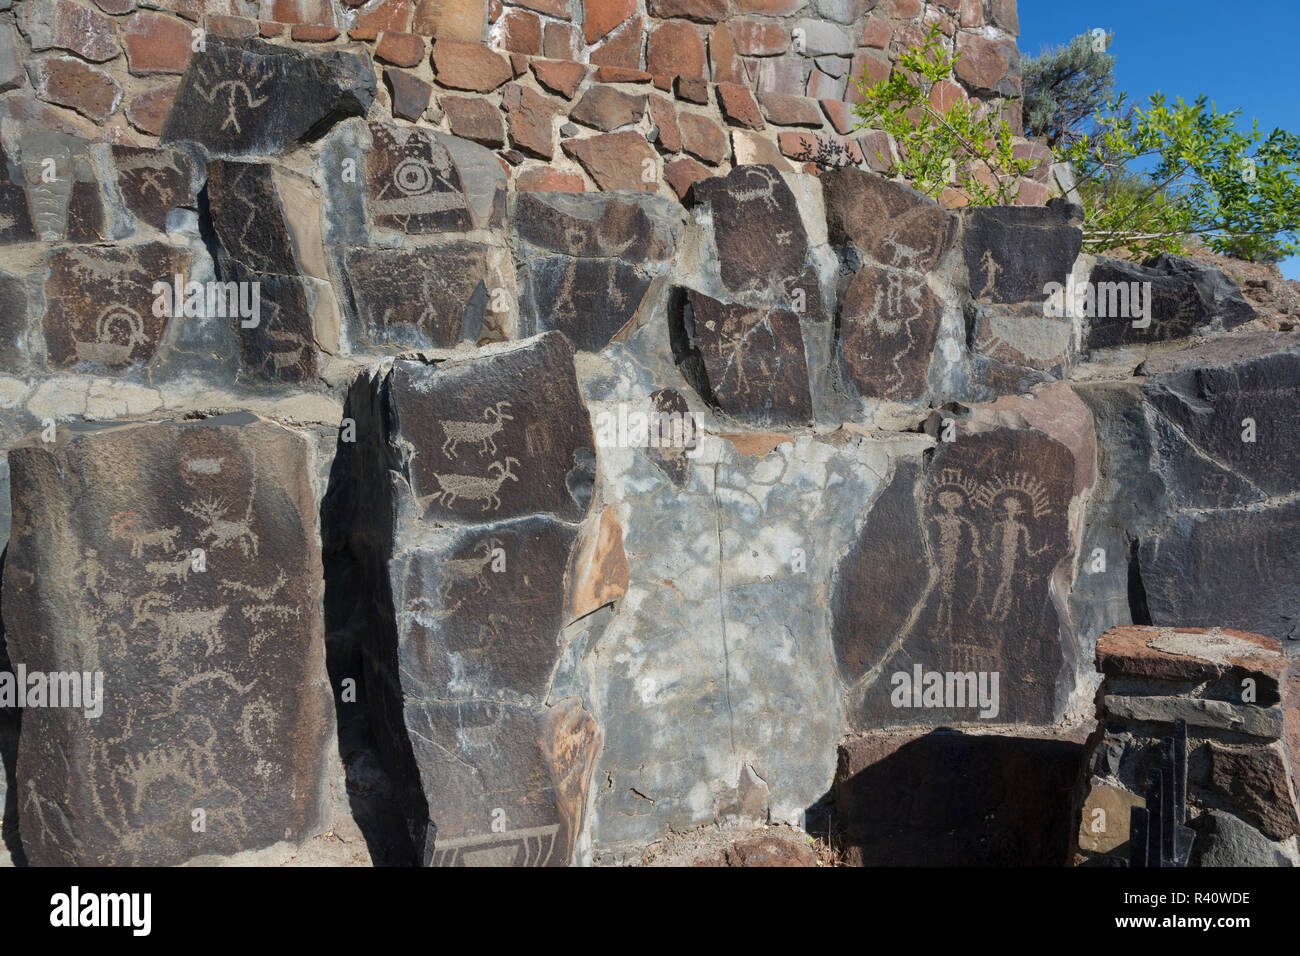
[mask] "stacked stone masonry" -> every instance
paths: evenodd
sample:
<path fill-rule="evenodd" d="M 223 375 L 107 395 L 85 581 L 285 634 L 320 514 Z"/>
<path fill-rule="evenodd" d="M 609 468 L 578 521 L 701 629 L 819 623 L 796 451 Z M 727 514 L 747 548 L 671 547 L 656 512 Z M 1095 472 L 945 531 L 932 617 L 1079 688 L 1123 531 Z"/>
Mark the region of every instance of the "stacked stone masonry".
<path fill-rule="evenodd" d="M 1293 322 L 1257 313 L 1222 271 L 1176 256 L 1135 264 L 1081 254 L 1080 209 L 1047 189 L 1013 207 L 945 208 L 870 167 L 812 170 L 781 147 L 790 131 L 842 136 L 843 77 L 939 18 L 971 53 L 964 89 L 997 100 L 1018 83 L 1014 2 L 869 2 L 383 3 L 27 0 L 0 15 L 0 526 L 6 545 L 0 601 L 0 781 L 6 855 L 40 865 L 315 861 L 447 865 L 629 864 L 672 832 L 787 824 L 836 839 L 850 863 L 1067 864 L 1123 857 L 1127 830 L 1090 831 L 1091 810 L 1130 804 L 1151 747 L 1178 717 L 1192 717 L 1199 863 L 1296 863 L 1297 647 L 1300 339 Z M 35 673 L 103 680 L 100 712 L 2 696 Z"/>

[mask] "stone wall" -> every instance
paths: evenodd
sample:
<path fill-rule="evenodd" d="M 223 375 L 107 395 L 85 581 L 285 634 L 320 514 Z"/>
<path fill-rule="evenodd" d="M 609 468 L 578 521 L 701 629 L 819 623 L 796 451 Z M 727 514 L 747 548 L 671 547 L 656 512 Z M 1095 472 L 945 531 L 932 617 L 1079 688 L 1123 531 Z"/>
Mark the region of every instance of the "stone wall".
<path fill-rule="evenodd" d="M 371 119 L 406 121 L 466 138 L 496 151 L 516 188 L 573 191 L 631 188 L 680 197 L 697 180 L 741 163 L 768 163 L 787 171 L 817 159 L 884 169 L 896 149 L 884 132 L 855 130 L 856 76 L 887 77 L 900 50 L 916 43 L 933 21 L 942 24 L 949 54 L 960 54 L 953 75 L 934 90 L 936 106 L 971 96 L 1005 112 L 1019 131 L 1017 21 L 1014 0 L 859 0 L 754 2 L 621 0 L 503 5 L 495 0 L 376 0 L 356 5 L 338 0 L 183 0 L 175 2 L 25 0 L 0 22 L 0 114 L 116 145 L 155 145 L 190 58 L 217 39 L 264 38 L 278 47 L 314 52 L 343 49 L 372 61 L 378 81 Z M 1019 139 L 1018 153 L 1041 163 L 1018 187 L 1018 202 L 1038 206 L 1061 189 L 1045 150 Z M 944 202 L 959 205 L 964 198 L 954 189 Z M 243 96 L 229 87 L 219 97 Z"/>
<path fill-rule="evenodd" d="M 4 446 L 3 673 L 102 675 L 101 714 L 28 699 L 19 732 L 13 706 L 0 706 L 6 846 L 36 863 L 324 860 L 444 865 L 628 863 L 665 835 L 707 825 L 789 824 L 840 835 L 850 860 L 1057 863 L 1069 860 L 1075 779 L 1093 720 L 1098 636 L 1119 624 L 1241 628 L 1281 640 L 1294 637 L 1297 472 L 1293 430 L 1300 336 L 1255 313 L 1223 272 L 1173 256 L 1140 266 L 1080 254 L 1079 210 L 1065 202 L 951 210 L 863 167 L 818 171 L 740 149 L 744 125 L 725 127 L 726 151 L 677 190 L 668 168 L 687 159 L 665 143 L 670 92 L 684 144 L 698 91 L 726 109 L 728 80 L 597 72 L 645 65 L 556 67 L 493 52 L 435 32 L 433 66 L 490 89 L 438 90 L 442 126 L 395 120 L 393 78 L 362 39 L 342 43 L 358 11 L 274 5 L 273 22 L 300 21 L 271 39 L 207 34 L 204 48 L 180 59 L 153 137 L 129 145 L 43 101 L 18 76 L 0 123 L 0 430 Z M 67 0 L 8 12 L 38 44 L 130 66 L 129 25 L 145 15 L 190 25 L 253 10 L 103 11 Z M 862 27 L 931 13 L 898 4 L 731 12 L 726 28 L 764 17 L 793 30 L 803 14 Z M 1146 318 L 1063 305 L 1091 280 L 1150 288 Z M 507 143 L 459 135 L 450 100 L 464 94 L 466 109 L 505 124 Z M 537 96 L 566 107 L 542 124 L 549 163 L 519 144 Z M 955 10 L 969 37 L 1010 23 L 998 3 Z M 919 779 L 945 790 L 918 795 L 916 818 L 882 813 Z M 650 12 L 712 41 L 720 27 L 652 3 Z M 554 6 L 541 34 L 592 23 Z M 577 110 L 592 123 L 567 151 L 557 138 Z M 567 72 L 579 82 L 567 96 L 536 85 Z M 530 12 L 502 8 L 484 37 Z M 960 696 L 930 682 L 970 674 Z M 652 412 L 678 427 L 650 441 Z M 401 7 L 393 34 L 422 15 Z M 1249 567 L 1252 591 L 1224 571 Z"/>

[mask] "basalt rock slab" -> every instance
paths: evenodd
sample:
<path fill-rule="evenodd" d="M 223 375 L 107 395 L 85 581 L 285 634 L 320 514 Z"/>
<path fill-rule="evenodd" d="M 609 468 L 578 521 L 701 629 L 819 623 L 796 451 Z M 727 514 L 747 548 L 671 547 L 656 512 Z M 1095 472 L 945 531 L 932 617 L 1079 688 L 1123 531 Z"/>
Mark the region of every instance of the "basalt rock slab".
<path fill-rule="evenodd" d="M 717 252 L 723 285 L 733 294 L 769 289 L 783 280 L 794 280 L 803 273 L 808 255 L 808 236 L 794 195 L 777 170 L 769 165 L 737 166 L 726 176 L 713 177 L 696 183 L 693 188 L 696 204 L 707 204 L 711 212 Z"/>
<path fill-rule="evenodd" d="M 519 343 L 488 346 L 469 359 L 432 365 L 404 361 L 355 382 L 349 405 L 361 435 L 352 499 L 359 506 L 350 545 L 366 570 L 376 621 L 365 646 L 370 710 L 390 772 L 406 789 L 402 802 L 415 858 L 431 865 L 567 865 L 573 858 L 602 731 L 580 697 L 553 686 L 568 609 L 570 567 L 577 567 L 581 524 L 591 495 L 594 443 L 573 368 L 573 349 L 562 335 L 552 333 Z"/>
<path fill-rule="evenodd" d="M 242 414 L 196 422 L 61 427 L 55 443 L 33 443 L 10 452 L 14 519 L 4 578 L 6 638 L 11 659 L 31 671 L 76 670 L 102 674 L 102 714 L 88 718 L 82 708 L 34 707 L 25 711 L 18 763 L 22 843 L 36 865 L 171 865 L 202 854 L 228 854 L 310 836 L 322 826 L 325 757 L 333 721 L 319 609 L 321 572 L 307 442 L 280 426 Z"/>
<path fill-rule="evenodd" d="M 219 160 L 209 163 L 207 190 L 214 232 L 218 238 L 217 271 L 221 281 L 258 289 L 258 315 L 224 317 L 236 329 L 244 362 L 259 378 L 290 382 L 307 380 L 315 375 L 318 365 L 318 345 L 329 348 L 337 337 L 337 309 L 326 269 L 315 195 L 306 180 L 269 164 Z"/>
<path fill-rule="evenodd" d="M 474 359 L 430 365 L 396 362 L 384 387 L 384 401 L 391 408 L 399 430 L 391 439 L 411 448 L 406 478 L 423 519 L 481 522 L 538 513 L 573 521 L 585 515 L 594 481 L 594 441 L 573 368 L 573 347 L 559 333 L 548 333 L 512 346 L 498 346 Z"/>
<path fill-rule="evenodd" d="M 483 327 L 485 310 L 488 305 L 489 247 L 476 243 L 456 243 L 412 249 L 354 248 L 345 255 L 346 274 L 357 313 L 356 339 L 373 344 L 399 344 L 414 347 L 450 347 L 462 340 L 476 342 Z"/>
<path fill-rule="evenodd" d="M 0 242 L 17 242 L 38 239 L 45 242 L 96 242 L 120 237 L 122 230 L 115 227 L 100 182 L 107 170 L 102 146 L 96 146 L 76 136 L 6 120 L 1 127 L 6 170 L 0 173 L 0 183 L 7 176 L 8 186 L 0 186 Z"/>
<path fill-rule="evenodd" d="M 1098 258 L 1089 280 L 1095 292 L 1095 304 L 1082 310 L 1084 322 L 1083 346 L 1091 350 L 1185 338 L 1204 332 L 1230 330 L 1251 320 L 1255 313 L 1236 286 L 1218 269 L 1176 256 L 1163 255 L 1143 265 L 1114 259 Z"/>
<path fill-rule="evenodd" d="M 1049 722 L 1059 715 L 1074 686 L 1077 655 L 1071 623 L 1058 595 L 1068 591 L 1076 533 L 1070 524 L 1071 507 L 1091 485 L 1092 434 L 1085 407 L 1059 386 L 1036 399 L 1005 400 L 956 423 L 955 441 L 941 441 L 923 469 L 899 466 L 838 569 L 833 607 L 835 644 L 851 725 L 858 728 L 988 722 Z M 976 683 L 948 681 L 949 675 L 971 675 Z M 929 692 L 936 674 L 938 694 Z"/>
<path fill-rule="evenodd" d="M 407 234 L 463 231 L 499 224 L 504 210 L 506 175 L 492 152 L 468 141 L 429 130 L 370 124 L 371 146 L 364 157 L 368 212 L 374 226 Z"/>
<path fill-rule="evenodd" d="M 852 167 L 844 167 L 822 177 L 829 240 L 834 244 L 847 244 L 879 265 L 925 273 L 933 269 L 952 241 L 956 220 L 952 214 L 917 191 L 873 173 Z"/>
<path fill-rule="evenodd" d="M 117 172 L 117 184 L 126 207 L 139 220 L 160 231 L 166 231 L 170 214 L 177 209 L 197 209 L 198 172 L 191 157 L 183 151 L 175 149 L 160 149 L 115 145 L 110 149 Z"/>
<path fill-rule="evenodd" d="M 526 266 L 527 284 L 525 318 L 522 331 L 529 333 L 555 330 L 564 333 L 577 350 L 594 352 L 602 350 L 638 312 L 651 286 L 651 277 L 619 258 L 572 258 L 563 256 L 533 258 Z"/>
<path fill-rule="evenodd" d="M 44 334 L 47 360 L 53 368 L 79 368 L 121 372 L 150 361 L 162 346 L 170 320 L 167 311 L 156 309 L 155 282 L 173 283 L 176 274 L 187 280 L 190 264 L 189 252 L 159 241 L 134 245 L 63 247 L 51 252 L 45 290 Z"/>
<path fill-rule="evenodd" d="M 1077 390 L 1093 409 L 1102 437 L 1103 484 L 1086 517 L 1085 554 L 1105 554 L 1107 571 L 1086 576 L 1091 611 L 1104 618 L 1104 626 L 1129 622 L 1198 627 L 1224 626 L 1285 639 L 1297 633 L 1294 610 L 1300 555 L 1293 543 L 1300 512 L 1296 438 L 1289 427 L 1300 370 L 1300 337 L 1294 333 L 1250 333 L 1212 340 L 1200 346 L 1149 358 L 1142 368 L 1148 377 L 1141 384 L 1083 385 Z M 1241 569 L 1246 578 L 1222 574 L 1225 567 Z"/>
<path fill-rule="evenodd" d="M 730 416 L 760 424 L 810 422 L 813 416 L 808 368 L 800 317 L 793 312 L 755 308 L 742 304 L 722 302 L 694 290 L 686 290 L 679 335 L 678 359 L 701 397 Z"/>
<path fill-rule="evenodd" d="M 975 299 L 997 303 L 1044 302 L 1047 297 L 1046 287 L 1051 283 L 1064 284 L 1082 245 L 1082 233 L 1070 216 L 1068 207 L 1062 201 L 1043 207 L 983 207 L 960 210 L 962 256 L 968 273 L 970 292 Z"/>
<path fill-rule="evenodd" d="M 520 240 L 539 250 L 580 258 L 617 258 L 631 263 L 659 262 L 671 259 L 677 250 L 684 224 L 680 209 L 662 197 L 625 193 L 563 194 L 525 192 L 517 195 L 511 220 Z"/>
<path fill-rule="evenodd" d="M 345 48 L 314 54 L 256 39 L 236 39 L 210 35 L 205 50 L 192 55 L 160 135 L 162 144 L 193 142 L 215 157 L 280 154 L 298 142 L 315 138 L 341 119 L 352 116 L 365 116 L 378 91 L 375 72 L 368 56 Z"/>
<path fill-rule="evenodd" d="M 928 375 L 943 316 L 944 304 L 919 275 L 894 269 L 863 265 L 848 283 L 841 302 L 837 341 L 837 355 L 841 363 L 845 380 L 863 397 L 913 401 L 923 398 L 927 391 Z"/>
<path fill-rule="evenodd" d="M 1083 760 L 1084 748 L 1076 741 L 1014 736 L 971 736 L 939 730 L 920 737 L 867 735 L 849 738 L 840 748 L 834 793 L 848 863 L 863 866 L 1059 866 L 1065 863 L 1071 823 L 1068 795 Z"/>

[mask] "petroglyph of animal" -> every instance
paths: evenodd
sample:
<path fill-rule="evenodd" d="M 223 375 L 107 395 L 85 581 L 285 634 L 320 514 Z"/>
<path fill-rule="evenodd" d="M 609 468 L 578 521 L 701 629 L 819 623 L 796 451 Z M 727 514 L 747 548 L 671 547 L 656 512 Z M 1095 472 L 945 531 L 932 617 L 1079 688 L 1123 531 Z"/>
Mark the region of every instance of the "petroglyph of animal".
<path fill-rule="evenodd" d="M 192 560 L 188 554 L 182 552 L 176 561 L 154 561 L 146 564 L 145 572 L 164 582 L 168 577 L 174 578 L 178 584 L 183 582 L 187 579 L 191 569 Z"/>
<path fill-rule="evenodd" d="M 492 561 L 496 549 L 503 546 L 497 538 L 491 538 L 479 544 L 476 550 L 480 557 L 450 559 L 442 564 L 443 575 L 439 588 L 440 599 L 445 604 L 449 592 L 457 582 L 473 580 L 476 585 L 476 594 L 487 593 L 488 587 L 485 570 Z"/>
<path fill-rule="evenodd" d="M 498 449 L 493 438 L 503 430 L 505 421 L 513 420 L 513 416 L 506 414 L 505 410 L 509 408 L 511 403 L 507 401 L 500 401 L 483 411 L 484 422 L 449 420 L 440 422 L 445 438 L 442 448 L 443 453 L 453 459 L 457 458 L 456 449 L 459 443 L 478 443 L 480 455 L 485 452 L 495 455 Z"/>
<path fill-rule="evenodd" d="M 503 461 L 493 461 L 488 468 L 489 477 L 453 474 L 434 474 L 440 491 L 421 500 L 435 499 L 444 507 L 450 507 L 458 500 L 483 501 L 482 511 L 495 510 L 502 506 L 498 491 L 506 479 L 518 481 L 510 467 L 521 463 L 513 457 L 506 457 Z"/>
<path fill-rule="evenodd" d="M 132 805 L 135 813 L 140 814 L 146 792 L 153 785 L 167 781 L 188 789 L 188 795 L 198 794 L 203 789 L 205 776 L 217 774 L 210 754 L 197 750 L 192 743 L 166 745 L 144 753 L 126 755 L 121 766 L 117 770 L 118 779 L 132 788 Z"/>
<path fill-rule="evenodd" d="M 244 557 L 258 554 L 259 538 L 251 529 L 253 498 L 251 493 L 243 519 L 237 521 L 226 518 L 227 507 L 221 499 L 203 499 L 194 507 L 184 506 L 182 510 L 204 522 L 204 528 L 200 535 L 202 541 L 209 542 L 212 549 L 221 549 L 238 542 Z"/>
<path fill-rule="evenodd" d="M 172 598 L 154 590 L 141 595 L 133 604 L 133 627 L 138 627 L 145 623 L 153 623 L 157 629 L 159 642 L 167 645 L 166 657 L 174 657 L 181 642 L 188 639 L 202 639 L 208 654 L 216 653 L 221 643 L 220 624 L 228 609 L 228 604 L 213 608 L 201 608 L 182 611 L 169 610 Z"/>
<path fill-rule="evenodd" d="M 777 184 L 777 180 L 773 172 L 766 167 L 753 165 L 743 167 L 746 180 L 759 183 L 747 189 L 737 189 L 732 191 L 732 195 L 736 202 L 741 203 L 760 201 L 770 210 L 775 211 L 778 207 L 774 192 Z"/>
<path fill-rule="evenodd" d="M 147 530 L 141 526 L 139 515 L 131 511 L 124 511 L 113 515 L 109 522 L 109 537 L 116 539 L 126 539 L 131 541 L 131 557 L 142 558 L 145 547 L 157 547 L 167 550 L 171 550 L 179 533 L 179 527 Z"/>
<path fill-rule="evenodd" d="M 296 347 L 292 348 L 265 352 L 266 356 L 270 359 L 275 372 L 278 373 L 285 368 L 297 366 L 302 363 L 307 346 L 307 342 L 301 335 L 287 330 L 277 329 L 271 329 L 267 334 L 268 338 L 281 342 L 296 343 Z"/>

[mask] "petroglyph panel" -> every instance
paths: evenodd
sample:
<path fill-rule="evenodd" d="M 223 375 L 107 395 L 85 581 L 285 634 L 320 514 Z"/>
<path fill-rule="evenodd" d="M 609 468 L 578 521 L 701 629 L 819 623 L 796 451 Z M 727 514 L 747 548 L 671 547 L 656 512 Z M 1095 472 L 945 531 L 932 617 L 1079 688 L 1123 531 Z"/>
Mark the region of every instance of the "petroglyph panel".
<path fill-rule="evenodd" d="M 81 365 L 119 370 L 151 360 L 162 343 L 169 320 L 167 314 L 156 314 L 153 284 L 162 281 L 170 287 L 176 274 L 188 279 L 190 253 L 159 241 L 132 246 L 104 247 L 64 247 L 51 252 L 45 291 L 47 306 L 43 323 L 49 364 L 62 368 Z"/>
<path fill-rule="evenodd" d="M 904 401 L 921 399 L 925 394 L 927 376 L 942 316 L 943 304 L 919 276 L 901 271 L 864 265 L 853 277 L 844 293 L 840 315 L 838 351 L 847 378 L 862 396 Z"/>
<path fill-rule="evenodd" d="M 581 518 L 589 505 L 595 468 L 594 438 L 574 373 L 572 347 L 562 335 L 552 332 L 513 345 L 494 346 L 474 359 L 431 365 L 397 361 L 388 378 L 386 392 L 392 419 L 399 422 L 401 442 L 409 443 L 409 482 L 421 513 L 427 518 L 455 518 L 480 522 L 533 513 L 550 513 L 569 520 Z"/>
<path fill-rule="evenodd" d="M 324 755 L 332 721 L 319 612 L 321 571 L 305 440 L 276 425 L 244 415 L 181 423 L 61 428 L 56 443 L 25 446 L 10 453 L 14 517 L 4 582 L 8 650 L 30 670 L 75 670 L 103 673 L 103 715 L 88 719 L 80 709 L 27 709 L 18 760 L 19 814 L 24 848 L 36 865 L 171 865 L 202 854 L 226 854 L 311 835 L 321 823 Z"/>
<path fill-rule="evenodd" d="M 214 156 L 275 155 L 299 141 L 315 135 L 343 117 L 365 115 L 376 94 L 376 79 L 369 57 L 343 49 L 311 54 L 255 39 L 234 40 L 210 34 L 205 49 L 192 57 L 162 129 L 161 143 L 195 142 Z"/>
<path fill-rule="evenodd" d="M 459 169 L 447 147 L 426 130 L 371 124 L 372 147 L 365 159 L 369 214 L 374 225 L 409 234 L 467 230 L 474 225 Z"/>
<path fill-rule="evenodd" d="M 1051 592 L 1052 576 L 1071 551 L 1067 517 L 1075 476 L 1075 460 L 1067 446 L 1036 430 L 999 428 L 940 444 L 923 474 L 901 467 L 883 498 L 885 506 L 873 511 L 840 570 L 835 599 L 834 636 L 842 674 L 851 687 L 847 704 L 857 725 L 875 727 L 977 721 L 977 709 L 896 707 L 891 701 L 892 674 L 911 674 L 917 664 L 927 671 L 998 674 L 1000 703 L 994 722 L 1051 721 L 1059 704 L 1057 685 L 1066 660 L 1060 616 Z"/>
<path fill-rule="evenodd" d="M 346 272 L 356 306 L 359 337 L 374 344 L 400 344 L 418 347 L 450 347 L 462 340 L 474 342 L 479 338 L 490 303 L 488 246 L 472 243 L 457 243 L 449 245 L 416 249 L 350 249 L 346 256 Z"/>

